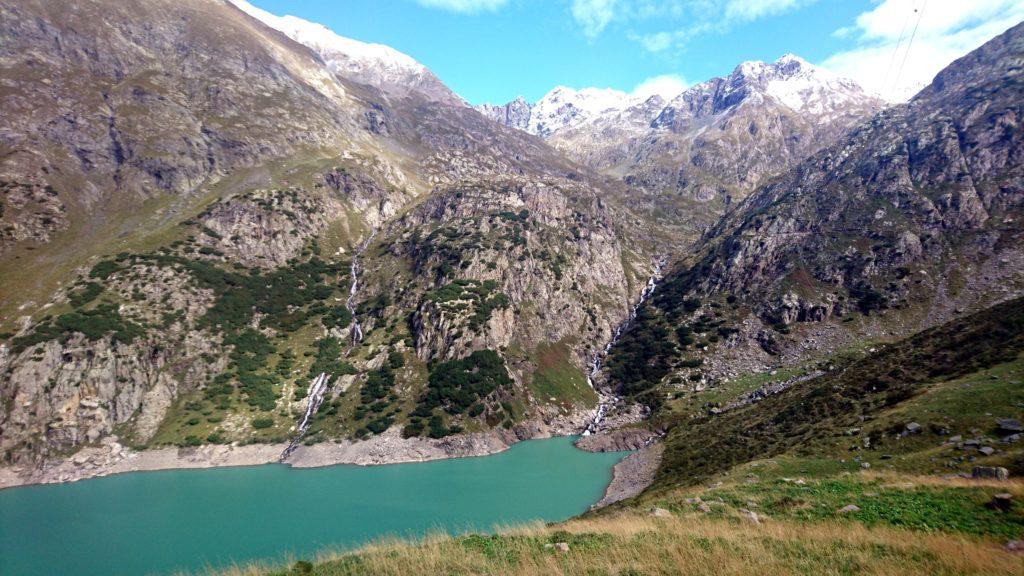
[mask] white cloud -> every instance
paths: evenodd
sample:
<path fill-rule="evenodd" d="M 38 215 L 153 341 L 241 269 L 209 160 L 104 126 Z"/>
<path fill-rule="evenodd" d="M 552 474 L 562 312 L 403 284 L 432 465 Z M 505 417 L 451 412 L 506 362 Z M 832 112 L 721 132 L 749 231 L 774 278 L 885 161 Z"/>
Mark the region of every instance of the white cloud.
<path fill-rule="evenodd" d="M 683 20 L 685 24 L 676 29 L 645 34 L 634 34 L 629 37 L 640 43 L 646 50 L 656 53 L 680 48 L 695 37 L 712 32 L 724 32 L 736 25 L 782 14 L 815 2 L 816 0 L 636 0 L 630 6 L 631 10 L 619 10 L 623 16 L 641 19 L 655 17 L 665 20 Z"/>
<path fill-rule="evenodd" d="M 655 33 L 643 35 L 630 35 L 631 39 L 640 43 L 647 51 L 655 53 L 664 52 L 676 44 L 678 32 L 667 32 L 663 31 Z"/>
<path fill-rule="evenodd" d="M 750 21 L 765 17 L 776 15 L 807 3 L 802 0 L 730 0 L 725 6 L 725 17 L 730 20 Z"/>
<path fill-rule="evenodd" d="M 654 95 L 658 95 L 667 100 L 670 100 L 687 89 L 688 85 L 687 81 L 681 76 L 676 74 L 666 74 L 649 78 L 638 84 L 629 95 L 646 99 Z"/>
<path fill-rule="evenodd" d="M 916 0 L 884 0 L 872 9 L 859 15 L 852 32 L 845 32 L 846 36 L 856 36 L 857 44 L 854 48 L 834 54 L 823 62 L 822 66 L 858 82 L 868 90 L 894 101 L 906 100 L 929 83 L 939 71 L 953 61 L 1024 19 L 1024 3 L 1019 0 Z M 915 35 L 914 28 L 919 16 L 920 22 Z"/>
<path fill-rule="evenodd" d="M 454 12 L 465 13 L 476 13 L 486 11 L 494 11 L 508 3 L 508 0 L 417 0 L 419 4 L 431 8 L 438 8 Z"/>
<path fill-rule="evenodd" d="M 573 0 L 571 11 L 574 19 L 580 24 L 585 35 L 596 38 L 604 29 L 615 17 L 618 0 Z"/>

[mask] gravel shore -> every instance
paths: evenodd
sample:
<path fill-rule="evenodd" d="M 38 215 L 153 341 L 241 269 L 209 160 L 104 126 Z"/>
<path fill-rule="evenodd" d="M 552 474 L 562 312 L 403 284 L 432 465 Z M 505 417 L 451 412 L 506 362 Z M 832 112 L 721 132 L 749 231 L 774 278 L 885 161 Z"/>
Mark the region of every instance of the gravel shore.
<path fill-rule="evenodd" d="M 606 490 L 603 498 L 591 507 L 593 509 L 600 508 L 616 502 L 636 496 L 649 486 L 653 481 L 662 457 L 663 443 L 656 443 L 645 447 L 629 455 L 613 467 L 613 478 Z"/>

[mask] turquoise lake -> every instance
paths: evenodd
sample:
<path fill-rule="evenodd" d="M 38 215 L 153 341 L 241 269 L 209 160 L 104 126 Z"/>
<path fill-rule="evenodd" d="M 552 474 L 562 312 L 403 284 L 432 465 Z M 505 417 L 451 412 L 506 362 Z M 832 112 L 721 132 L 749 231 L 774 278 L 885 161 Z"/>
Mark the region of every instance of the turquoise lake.
<path fill-rule="evenodd" d="M 165 574 L 260 561 L 271 562 L 307 558 L 326 548 L 349 548 L 384 536 L 417 537 L 433 532 L 487 531 L 495 527 L 537 520 L 556 521 L 581 513 L 600 498 L 611 477 L 611 467 L 625 455 L 621 453 L 591 454 L 574 448 L 571 437 L 521 442 L 503 453 L 484 457 L 370 467 L 342 466 L 298 470 L 282 465 L 130 473 L 66 484 L 33 486 L 0 490 L 0 575 L 60 575 L 64 576 Z"/>

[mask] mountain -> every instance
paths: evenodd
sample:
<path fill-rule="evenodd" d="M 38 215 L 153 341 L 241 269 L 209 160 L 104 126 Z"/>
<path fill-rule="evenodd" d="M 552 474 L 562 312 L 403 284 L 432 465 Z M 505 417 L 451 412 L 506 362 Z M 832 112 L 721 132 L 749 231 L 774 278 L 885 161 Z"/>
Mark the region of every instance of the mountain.
<path fill-rule="evenodd" d="M 361 42 L 338 35 L 325 26 L 290 15 L 277 16 L 254 6 L 245 0 L 229 0 L 239 9 L 297 42 L 308 47 L 321 57 L 330 70 L 350 80 L 375 87 L 387 93 L 400 96 L 415 93 L 446 102 L 462 102 L 432 72 L 411 57 L 385 45 Z"/>
<path fill-rule="evenodd" d="M 580 90 L 559 86 L 549 92 L 535 103 L 529 104 L 521 96 L 507 104 L 498 106 L 486 104 L 477 107 L 480 112 L 499 123 L 547 138 L 562 130 L 579 126 L 644 104 L 649 98 L 628 95 L 618 90 L 610 89 L 587 88 Z M 650 96 L 655 106 L 663 104 L 663 100 L 657 96 Z"/>
<path fill-rule="evenodd" d="M 613 376 L 633 393 L 645 393 L 663 382 L 696 382 L 699 387 L 730 380 L 742 372 L 798 363 L 854 343 L 903 336 L 1024 293 L 1024 174 L 1021 170 L 1024 142 L 1020 128 L 1024 83 L 1019 63 L 1024 52 L 1024 25 L 1018 25 L 941 71 L 932 83 L 907 103 L 887 109 L 843 134 L 838 140 L 756 190 L 710 229 L 695 249 L 695 254 L 670 274 L 608 362 Z"/>
<path fill-rule="evenodd" d="M 910 103 L 879 112 L 880 103 L 853 85 L 789 55 L 771 63 L 748 63 L 666 101 L 608 91 L 555 89 L 541 102 L 486 109 L 499 123 L 466 104 L 416 61 L 389 48 L 355 42 L 302 19 L 270 15 L 243 2 L 213 0 L 87 1 L 63 8 L 41 0 L 0 1 L 4 30 L 0 145 L 0 452 L 21 482 L 104 474 L 151 450 L 194 448 L 247 461 L 376 462 L 488 453 L 525 438 L 577 432 L 607 412 L 607 392 L 625 393 L 612 415 L 614 423 L 634 422 L 678 391 L 717 385 L 743 373 L 793 365 L 845 345 L 901 336 L 1020 293 L 1020 220 L 1019 28 L 951 66 Z"/>
<path fill-rule="evenodd" d="M 32 0 L 0 3 L 4 32 L 3 117 L 0 121 L 2 190 L 0 271 L 6 277 L 0 292 L 0 452 L 19 478 L 77 477 L 108 471 L 132 451 L 203 445 L 230 451 L 236 441 L 275 461 L 294 438 L 304 439 L 283 456 L 302 458 L 340 443 L 357 443 L 387 460 L 484 451 L 532 436 L 577 431 L 589 419 L 597 399 L 583 371 L 623 319 L 651 270 L 652 241 L 628 210 L 623 188 L 568 160 L 540 140 L 489 121 L 450 92 L 428 70 L 392 49 L 350 41 L 299 19 L 274 17 L 243 3 L 208 0 L 80 2 L 66 8 Z M 74 463 L 64 457 L 90 446 Z"/>
<path fill-rule="evenodd" d="M 728 77 L 714 78 L 690 88 L 666 102 L 656 95 L 645 99 L 610 90 L 557 88 L 532 106 L 518 100 L 503 107 L 485 107 L 481 110 L 493 119 L 540 136 L 572 158 L 627 183 L 634 192 L 646 192 L 654 214 L 664 214 L 668 220 L 689 221 L 694 227 L 684 234 L 693 235 L 712 223 L 731 203 L 740 200 L 757 187 L 827 144 L 853 125 L 881 109 L 885 103 L 863 91 L 855 82 L 836 76 L 789 53 L 772 63 L 743 62 Z"/>

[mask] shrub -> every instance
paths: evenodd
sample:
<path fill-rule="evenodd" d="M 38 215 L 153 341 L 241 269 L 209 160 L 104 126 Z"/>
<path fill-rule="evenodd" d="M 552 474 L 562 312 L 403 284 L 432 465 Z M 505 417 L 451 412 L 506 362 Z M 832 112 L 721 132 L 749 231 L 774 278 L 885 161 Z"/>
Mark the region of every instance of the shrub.
<path fill-rule="evenodd" d="M 428 411 L 440 406 L 453 415 L 461 413 L 499 388 L 511 386 L 512 381 L 509 376 L 503 359 L 494 350 L 478 350 L 463 359 L 447 361 L 433 366 L 428 379 L 428 388 L 419 401 L 420 406 Z"/>
<path fill-rule="evenodd" d="M 257 418 L 252 421 L 252 426 L 256 429 L 265 429 L 270 427 L 274 425 L 274 420 L 271 418 Z"/>
<path fill-rule="evenodd" d="M 113 274 L 121 270 L 122 268 L 117 262 L 109 260 L 105 260 L 96 264 L 90 271 L 89 277 L 104 280 L 108 279 Z"/>

